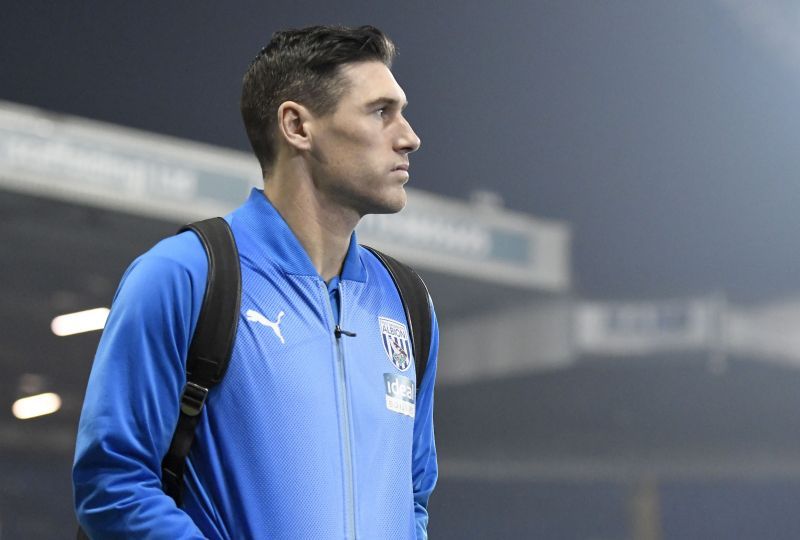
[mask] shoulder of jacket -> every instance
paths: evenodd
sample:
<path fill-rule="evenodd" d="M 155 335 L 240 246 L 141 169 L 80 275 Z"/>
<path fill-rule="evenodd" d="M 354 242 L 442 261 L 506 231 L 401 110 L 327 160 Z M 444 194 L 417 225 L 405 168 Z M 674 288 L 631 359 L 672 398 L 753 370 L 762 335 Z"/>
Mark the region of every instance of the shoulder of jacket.
<path fill-rule="evenodd" d="M 164 238 L 139 257 L 140 260 L 153 259 L 159 259 L 165 262 L 172 263 L 179 267 L 185 268 L 189 270 L 199 270 L 205 272 L 207 269 L 207 258 L 204 249 L 200 240 L 196 234 L 190 231 L 186 231 L 175 235 Z"/>
<path fill-rule="evenodd" d="M 126 270 L 121 283 L 130 288 L 131 286 L 155 293 L 158 289 L 163 292 L 175 286 L 181 289 L 186 286 L 204 291 L 207 278 L 208 262 L 205 251 L 199 238 L 193 232 L 186 232 L 177 235 L 165 238 L 135 259 Z"/>

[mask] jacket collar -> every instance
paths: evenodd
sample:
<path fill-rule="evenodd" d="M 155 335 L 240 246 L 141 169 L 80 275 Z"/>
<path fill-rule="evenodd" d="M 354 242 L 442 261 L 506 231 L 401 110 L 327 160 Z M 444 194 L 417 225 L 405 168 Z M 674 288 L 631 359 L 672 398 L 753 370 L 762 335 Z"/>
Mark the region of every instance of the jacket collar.
<path fill-rule="evenodd" d="M 291 229 L 261 190 L 254 188 L 246 202 L 228 216 L 237 244 L 241 258 L 252 261 L 257 267 L 264 267 L 271 264 L 280 267 L 286 274 L 320 277 L 305 250 Z M 352 232 L 340 279 L 362 282 L 366 281 L 366 270 L 361 259 L 356 233 Z"/>

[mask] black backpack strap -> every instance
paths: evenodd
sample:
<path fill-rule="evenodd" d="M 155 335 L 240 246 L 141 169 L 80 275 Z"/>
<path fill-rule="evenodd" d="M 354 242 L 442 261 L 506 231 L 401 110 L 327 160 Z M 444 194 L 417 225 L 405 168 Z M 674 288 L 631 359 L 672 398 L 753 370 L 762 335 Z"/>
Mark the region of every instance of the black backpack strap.
<path fill-rule="evenodd" d="M 408 266 L 370 246 L 363 246 L 376 256 L 386 268 L 391 276 L 400 294 L 407 320 L 409 324 L 409 331 L 414 351 L 417 393 L 421 386 L 430 351 L 432 336 L 432 317 L 430 307 L 428 290 L 424 282 L 417 272 Z"/>
<path fill-rule="evenodd" d="M 180 398 L 180 414 L 169 449 L 162 462 L 162 482 L 164 490 L 180 506 L 182 502 L 182 490 L 185 461 L 194 439 L 196 426 L 210 389 L 222 380 L 228 365 L 234 342 L 238 323 L 241 298 L 241 272 L 238 251 L 229 224 L 222 218 L 213 218 L 184 226 L 179 232 L 191 230 L 200 238 L 208 258 L 208 276 L 203 302 L 186 361 L 187 381 Z"/>

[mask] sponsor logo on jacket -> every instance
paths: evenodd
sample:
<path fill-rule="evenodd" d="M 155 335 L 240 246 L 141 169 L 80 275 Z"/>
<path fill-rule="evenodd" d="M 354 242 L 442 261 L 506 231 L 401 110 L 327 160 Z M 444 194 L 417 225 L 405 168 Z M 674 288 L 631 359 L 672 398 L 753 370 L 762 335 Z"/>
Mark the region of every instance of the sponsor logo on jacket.
<path fill-rule="evenodd" d="M 389 373 L 384 373 L 384 377 L 386 406 L 388 410 L 395 412 L 414 418 L 415 414 L 415 408 L 416 386 L 413 380 L 406 377 Z"/>

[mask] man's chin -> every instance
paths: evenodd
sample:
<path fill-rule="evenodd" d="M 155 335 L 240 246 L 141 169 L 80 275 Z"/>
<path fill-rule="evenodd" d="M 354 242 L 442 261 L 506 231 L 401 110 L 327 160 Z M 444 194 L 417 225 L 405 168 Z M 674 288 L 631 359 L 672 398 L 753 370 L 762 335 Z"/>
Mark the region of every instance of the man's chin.
<path fill-rule="evenodd" d="M 404 209 L 407 203 L 407 195 L 404 188 L 400 188 L 400 192 L 391 194 L 394 196 L 384 198 L 381 200 L 374 200 L 369 202 L 372 204 L 366 205 L 367 209 L 361 215 L 374 214 L 392 214 L 397 213 Z"/>
<path fill-rule="evenodd" d="M 392 202 L 391 204 L 388 204 L 371 213 L 380 214 L 392 214 L 397 213 L 403 210 L 407 203 L 407 198 L 404 196 L 401 201 Z"/>

